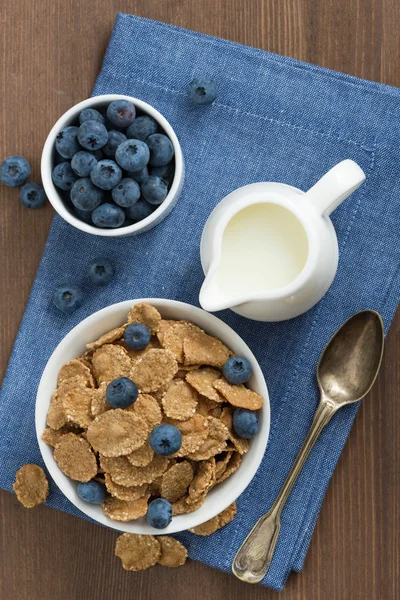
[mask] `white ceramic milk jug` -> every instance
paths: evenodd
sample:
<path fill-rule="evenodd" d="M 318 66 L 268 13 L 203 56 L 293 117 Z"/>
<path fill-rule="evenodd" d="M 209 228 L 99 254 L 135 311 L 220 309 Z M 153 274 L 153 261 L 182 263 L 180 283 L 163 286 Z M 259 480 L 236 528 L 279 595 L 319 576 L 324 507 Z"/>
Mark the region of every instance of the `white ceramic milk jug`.
<path fill-rule="evenodd" d="M 212 212 L 206 223 L 201 240 L 201 261 L 206 277 L 201 289 L 199 298 L 201 306 L 206 310 L 212 312 L 229 308 L 242 316 L 259 321 L 277 321 L 290 319 L 304 313 L 321 299 L 333 281 L 338 266 L 338 246 L 336 234 L 329 215 L 336 207 L 365 181 L 365 174 L 353 160 L 344 160 L 335 166 L 305 193 L 299 189 L 285 184 L 269 182 L 251 184 L 238 189 L 226 196 Z"/>

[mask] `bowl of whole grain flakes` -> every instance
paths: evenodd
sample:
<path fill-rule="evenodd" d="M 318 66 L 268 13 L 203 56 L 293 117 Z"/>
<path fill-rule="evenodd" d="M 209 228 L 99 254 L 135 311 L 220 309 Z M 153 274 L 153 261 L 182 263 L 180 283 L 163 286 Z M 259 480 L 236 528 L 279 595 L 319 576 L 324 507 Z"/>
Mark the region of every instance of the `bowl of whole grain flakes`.
<path fill-rule="evenodd" d="M 138 534 L 168 534 L 188 529 L 200 535 L 207 535 L 230 522 L 236 513 L 236 500 L 249 484 L 258 469 L 266 449 L 270 424 L 270 409 L 267 386 L 258 362 L 242 338 L 220 319 L 192 305 L 165 299 L 141 299 L 118 303 L 98 311 L 81 322 L 62 340 L 48 361 L 39 385 L 36 403 L 36 429 L 39 446 L 48 471 L 63 494 L 86 515 L 100 523 L 121 531 Z M 243 366 L 245 375 L 239 383 Z"/>

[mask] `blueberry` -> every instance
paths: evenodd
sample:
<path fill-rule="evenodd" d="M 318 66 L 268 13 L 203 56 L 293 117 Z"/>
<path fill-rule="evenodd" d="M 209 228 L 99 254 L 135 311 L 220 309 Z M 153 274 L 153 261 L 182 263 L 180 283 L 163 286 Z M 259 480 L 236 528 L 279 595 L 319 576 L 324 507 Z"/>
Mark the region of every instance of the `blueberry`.
<path fill-rule="evenodd" d="M 82 210 L 76 207 L 74 207 L 74 213 L 79 219 L 88 224 L 92 225 L 92 221 L 91 214 L 92 216 L 92 211 L 88 211 Z"/>
<path fill-rule="evenodd" d="M 62 162 L 53 169 L 52 176 L 53 183 L 59 188 L 65 191 L 69 191 L 78 178 L 76 174 L 73 170 L 69 162 Z"/>
<path fill-rule="evenodd" d="M 115 156 L 117 163 L 124 169 L 128 171 L 137 171 L 144 168 L 149 161 L 150 155 L 149 148 L 145 142 L 138 140 L 129 139 L 118 146 Z"/>
<path fill-rule="evenodd" d="M 127 137 L 144 141 L 151 135 L 157 132 L 158 125 L 156 121 L 152 117 L 145 115 L 136 118 L 131 125 L 127 128 Z"/>
<path fill-rule="evenodd" d="M 77 492 L 79 497 L 86 502 L 93 504 L 101 504 L 105 502 L 106 498 L 106 486 L 96 480 L 92 480 L 88 482 L 79 482 L 77 488 Z"/>
<path fill-rule="evenodd" d="M 138 183 L 134 180 L 130 178 L 123 178 L 116 187 L 114 187 L 111 193 L 113 199 L 116 204 L 122 207 L 128 207 L 132 206 L 136 203 L 140 196 L 140 188 Z"/>
<path fill-rule="evenodd" d="M 126 209 L 126 216 L 133 221 L 136 222 L 140 221 L 148 217 L 154 210 L 154 206 L 150 205 L 147 201 L 142 198 L 140 198 L 133 206 Z"/>
<path fill-rule="evenodd" d="M 180 449 L 182 442 L 182 436 L 180 431 L 174 426 L 167 424 L 163 424 L 155 427 L 152 431 L 149 437 L 149 444 L 150 446 L 156 454 L 164 456 L 170 456 Z"/>
<path fill-rule="evenodd" d="M 189 86 L 189 96 L 192 102 L 200 105 L 205 104 L 209 104 L 213 103 L 216 98 L 216 85 L 214 80 L 204 77 L 200 77 L 193 80 L 192 81 Z"/>
<path fill-rule="evenodd" d="M 175 172 L 175 164 L 173 160 L 165 165 L 156 167 L 152 167 L 150 171 L 150 175 L 159 177 L 163 179 L 170 185 L 173 180 Z"/>
<path fill-rule="evenodd" d="M 40 207 L 44 205 L 46 201 L 46 195 L 43 186 L 35 183 L 29 183 L 24 185 L 20 191 L 19 197 L 21 202 L 25 207 L 35 209 Z"/>
<path fill-rule="evenodd" d="M 232 384 L 236 385 L 241 384 L 247 382 L 250 378 L 252 374 L 252 368 L 250 362 L 246 358 L 238 356 L 233 356 L 227 360 L 223 367 L 223 374 L 228 381 Z"/>
<path fill-rule="evenodd" d="M 111 102 L 107 109 L 107 116 L 109 120 L 112 124 L 123 128 L 128 127 L 132 123 L 135 118 L 136 114 L 135 106 L 131 102 L 127 100 L 122 99 Z"/>
<path fill-rule="evenodd" d="M 89 211 L 94 209 L 99 206 L 103 198 L 103 192 L 93 184 L 89 178 L 79 178 L 74 184 L 69 195 L 74 206 L 82 210 Z"/>
<path fill-rule="evenodd" d="M 168 193 L 168 188 L 167 184 L 164 180 L 159 177 L 155 176 L 149 176 L 141 185 L 141 189 L 143 197 L 151 204 L 158 205 L 162 203 L 166 197 Z"/>
<path fill-rule="evenodd" d="M 124 409 L 132 405 L 137 399 L 139 393 L 138 388 L 132 380 L 126 377 L 119 377 L 108 384 L 106 391 L 106 400 L 111 407 L 115 409 L 119 408 Z"/>
<path fill-rule="evenodd" d="M 140 184 L 147 178 L 149 174 L 147 166 L 146 166 L 141 169 L 137 171 L 129 172 L 127 172 L 128 177 L 132 178 Z"/>
<path fill-rule="evenodd" d="M 78 132 L 79 128 L 75 126 L 68 126 L 63 129 L 57 134 L 55 143 L 56 149 L 61 156 L 68 159 L 71 159 L 75 153 L 81 149 L 79 144 L 78 137 Z"/>
<path fill-rule="evenodd" d="M 141 323 L 135 323 L 126 327 L 124 334 L 124 339 L 127 346 L 135 350 L 141 350 L 145 348 L 149 343 L 151 338 L 151 333 L 148 327 Z"/>
<path fill-rule="evenodd" d="M 259 427 L 259 420 L 256 412 L 247 409 L 237 408 L 233 414 L 233 427 L 235 431 L 239 437 L 249 439 L 253 437 L 258 431 Z"/>
<path fill-rule="evenodd" d="M 118 228 L 124 223 L 125 219 L 125 213 L 123 209 L 113 204 L 109 203 L 104 203 L 106 204 L 102 204 L 95 209 L 92 214 L 92 221 L 97 227 L 104 228 Z"/>
<path fill-rule="evenodd" d="M 167 527 L 170 523 L 172 519 L 172 506 L 170 502 L 164 498 L 156 498 L 149 503 L 148 508 L 147 514 L 146 518 L 148 523 L 153 527 L 157 529 L 163 529 Z"/>
<path fill-rule="evenodd" d="M 84 151 L 78 151 L 73 157 L 71 163 L 72 168 L 79 177 L 88 177 L 93 167 L 97 164 L 97 160 L 94 155 L 90 152 Z"/>
<path fill-rule="evenodd" d="M 100 112 L 95 109 L 91 108 L 84 108 L 79 115 L 79 123 L 81 124 L 89 120 L 94 120 L 104 125 L 105 121 L 104 117 Z"/>
<path fill-rule="evenodd" d="M 112 279 L 114 275 L 114 269 L 113 265 L 109 259 L 105 258 L 96 258 L 89 263 L 88 275 L 90 279 L 94 284 L 103 286 L 108 284 Z"/>
<path fill-rule="evenodd" d="M 124 141 L 128 138 L 120 131 L 114 130 L 108 131 L 108 140 L 103 149 L 104 154 L 111 158 L 114 158 L 117 147 Z"/>
<path fill-rule="evenodd" d="M 55 290 L 53 297 L 53 303 L 61 312 L 66 313 L 71 313 L 75 311 L 81 304 L 82 300 L 82 293 L 81 289 L 77 286 L 73 285 L 64 284 L 58 286 Z"/>
<path fill-rule="evenodd" d="M 105 126 L 97 121 L 93 120 L 88 120 L 81 124 L 78 131 L 78 140 L 82 147 L 88 150 L 96 150 L 101 148 L 107 143 L 108 139 L 108 132 Z"/>
<path fill-rule="evenodd" d="M 148 137 L 146 141 L 150 151 L 150 155 L 149 164 L 152 166 L 162 166 L 168 164 L 174 156 L 174 148 L 169 138 L 165 135 L 156 133 Z"/>
<path fill-rule="evenodd" d="M 6 185 L 10 187 L 18 187 L 26 182 L 30 175 L 30 168 L 29 164 L 24 157 L 16 155 L 17 156 L 10 156 L 4 160 L 0 167 L 0 180 Z"/>
<path fill-rule="evenodd" d="M 98 162 L 92 170 L 90 174 L 90 177 L 93 183 L 98 187 L 104 190 L 110 190 L 116 186 L 120 181 L 122 177 L 122 172 L 120 168 L 114 161 L 109 159 L 105 159 Z"/>

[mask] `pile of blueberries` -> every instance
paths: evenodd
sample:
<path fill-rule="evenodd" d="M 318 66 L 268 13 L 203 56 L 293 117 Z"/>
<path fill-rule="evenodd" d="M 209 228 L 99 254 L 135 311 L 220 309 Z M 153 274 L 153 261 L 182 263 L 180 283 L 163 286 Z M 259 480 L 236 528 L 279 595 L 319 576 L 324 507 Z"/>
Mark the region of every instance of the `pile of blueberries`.
<path fill-rule="evenodd" d="M 52 177 L 54 184 L 65 193 L 64 200 L 75 216 L 87 223 L 100 228 L 117 228 L 127 226 L 140 221 L 149 216 L 165 199 L 173 180 L 175 171 L 174 148 L 170 138 L 161 131 L 159 125 L 150 115 L 138 113 L 133 103 L 123 98 L 109 103 L 105 115 L 93 108 L 84 108 L 79 115 L 79 125 L 70 125 L 61 130 L 56 137 L 56 165 L 53 170 Z"/>

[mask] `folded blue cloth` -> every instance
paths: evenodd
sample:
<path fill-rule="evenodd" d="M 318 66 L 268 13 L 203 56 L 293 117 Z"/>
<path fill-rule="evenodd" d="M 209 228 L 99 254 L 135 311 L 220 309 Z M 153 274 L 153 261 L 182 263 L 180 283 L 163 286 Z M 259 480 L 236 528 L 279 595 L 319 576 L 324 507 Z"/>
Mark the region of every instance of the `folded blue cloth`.
<path fill-rule="evenodd" d="M 27 461 L 42 464 L 35 436 L 34 423 L 35 394 L 44 367 L 52 351 L 69 330 L 89 314 L 114 302 L 141 297 L 164 297 L 196 304 L 203 276 L 199 258 L 199 243 L 203 225 L 214 206 L 233 189 L 257 181 L 281 181 L 306 190 L 337 162 L 352 157 L 366 172 L 367 182 L 332 214 L 340 246 L 339 270 L 333 285 L 321 302 L 305 315 L 287 322 L 270 324 L 248 321 L 228 311 L 219 315 L 243 337 L 257 356 L 269 386 L 271 406 L 271 433 L 264 460 L 249 488 L 238 498 L 238 513 L 233 522 L 207 539 L 188 533 L 180 534 L 193 558 L 229 572 L 233 556 L 256 520 L 270 507 L 288 473 L 310 425 L 318 400 L 315 370 L 320 353 L 331 335 L 352 313 L 368 307 L 381 312 L 387 330 L 398 302 L 400 253 L 399 234 L 400 201 L 399 154 L 400 126 L 400 90 L 361 80 L 258 50 L 160 23 L 119 14 L 94 94 L 119 93 L 135 96 L 152 104 L 169 119 L 181 142 L 187 166 L 187 177 L 181 198 L 171 215 L 157 228 L 138 237 L 118 240 L 91 236 L 75 230 L 59 217 L 55 217 L 4 382 L 0 402 L 0 485 L 10 491 L 16 470 Z M 356 414 L 357 405 L 338 412 L 320 438 L 296 484 L 282 514 L 282 530 L 272 565 L 263 583 L 281 590 L 291 570 L 301 570 L 325 491 Z M 64 316 L 51 306 L 53 287 L 62 282 L 82 284 L 86 296 L 82 307 L 71 316 Z M 217 80 L 218 98 L 212 106 L 192 106 L 187 93 L 190 79 L 205 74 Z M 92 288 L 86 276 L 88 261 L 98 255 L 107 256 L 116 263 L 117 277 L 104 289 Z M 78 515 L 82 514 L 67 501 L 53 484 L 47 505 Z"/>

